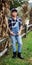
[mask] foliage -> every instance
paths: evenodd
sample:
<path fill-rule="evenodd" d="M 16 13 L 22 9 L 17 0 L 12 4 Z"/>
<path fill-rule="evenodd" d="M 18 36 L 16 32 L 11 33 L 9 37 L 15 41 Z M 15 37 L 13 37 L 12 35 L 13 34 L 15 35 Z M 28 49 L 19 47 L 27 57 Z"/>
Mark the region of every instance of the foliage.
<path fill-rule="evenodd" d="M 10 9 L 14 7 L 14 8 L 18 8 L 17 7 L 22 5 L 24 3 L 22 1 L 24 0 L 13 0 L 13 4 L 11 0 L 10 5 Z"/>

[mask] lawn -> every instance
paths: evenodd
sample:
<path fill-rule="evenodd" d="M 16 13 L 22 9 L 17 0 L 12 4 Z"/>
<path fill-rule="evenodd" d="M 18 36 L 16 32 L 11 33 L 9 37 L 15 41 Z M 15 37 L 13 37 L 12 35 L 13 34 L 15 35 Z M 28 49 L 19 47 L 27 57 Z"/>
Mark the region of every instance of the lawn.
<path fill-rule="evenodd" d="M 23 38 L 23 42 L 22 53 L 24 57 L 24 59 L 22 60 L 18 58 L 14 59 L 12 59 L 12 49 L 10 47 L 8 54 L 9 55 L 4 55 L 4 56 L 0 58 L 0 65 L 32 65 L 32 32 L 30 32 L 28 33 L 26 38 Z"/>

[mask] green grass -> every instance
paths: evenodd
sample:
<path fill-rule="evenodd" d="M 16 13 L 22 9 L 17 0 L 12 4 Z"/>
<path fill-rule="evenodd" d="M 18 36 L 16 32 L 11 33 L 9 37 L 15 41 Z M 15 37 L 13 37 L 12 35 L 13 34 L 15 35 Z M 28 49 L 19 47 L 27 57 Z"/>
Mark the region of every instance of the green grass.
<path fill-rule="evenodd" d="M 0 58 L 0 65 L 32 65 L 32 32 L 29 32 L 29 35 L 28 33 L 26 38 L 23 38 L 23 44 L 22 53 L 24 57 L 24 60 L 18 59 L 20 58 L 12 59 L 12 49 L 10 48 L 8 53 L 10 54 L 8 55 L 4 55 L 4 56 Z"/>

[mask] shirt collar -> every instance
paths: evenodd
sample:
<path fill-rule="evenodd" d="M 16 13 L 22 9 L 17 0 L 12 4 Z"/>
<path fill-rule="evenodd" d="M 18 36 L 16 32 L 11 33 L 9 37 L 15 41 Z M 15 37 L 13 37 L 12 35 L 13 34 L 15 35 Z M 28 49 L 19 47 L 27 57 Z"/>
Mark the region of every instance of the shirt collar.
<path fill-rule="evenodd" d="M 15 18 L 17 19 L 15 20 L 11 17 L 13 21 L 17 21 L 18 19 L 17 18 L 19 17 Z"/>

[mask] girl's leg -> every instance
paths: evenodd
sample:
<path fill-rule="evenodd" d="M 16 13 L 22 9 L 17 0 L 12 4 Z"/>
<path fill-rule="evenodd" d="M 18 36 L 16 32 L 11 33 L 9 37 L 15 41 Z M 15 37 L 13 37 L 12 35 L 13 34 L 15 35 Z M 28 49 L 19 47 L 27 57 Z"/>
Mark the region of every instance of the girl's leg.
<path fill-rule="evenodd" d="M 16 40 L 15 36 L 11 36 L 12 43 L 13 51 L 14 52 L 16 52 Z"/>
<path fill-rule="evenodd" d="M 21 36 L 17 36 L 18 46 L 18 52 L 21 52 L 22 46 L 22 40 Z"/>

